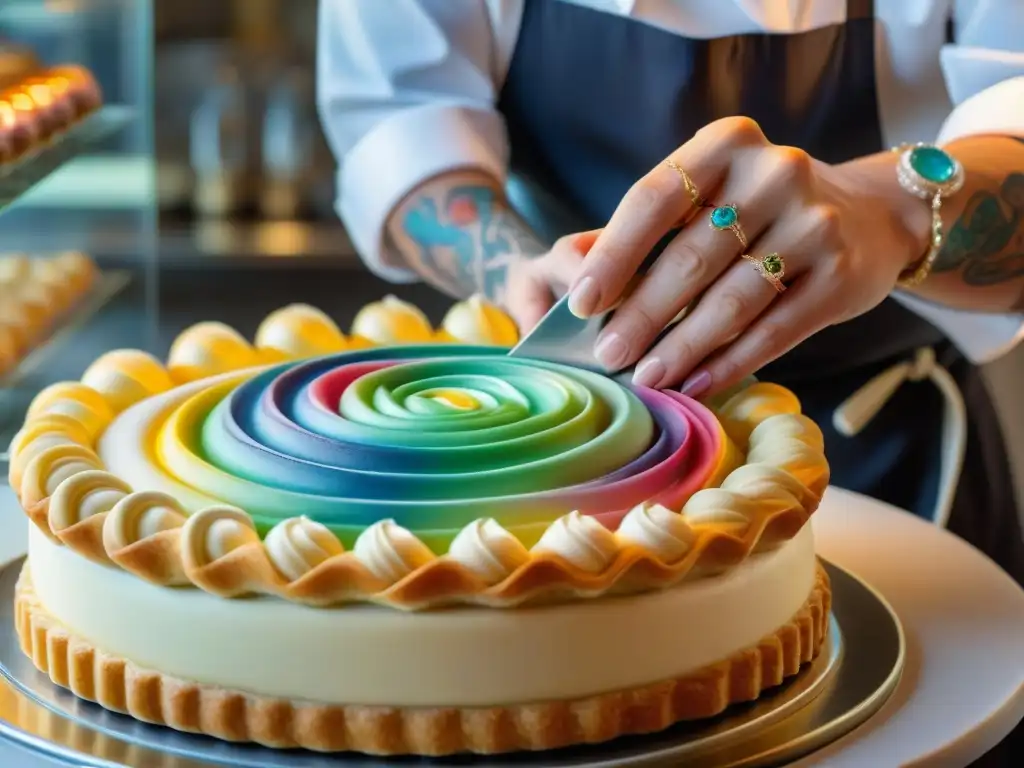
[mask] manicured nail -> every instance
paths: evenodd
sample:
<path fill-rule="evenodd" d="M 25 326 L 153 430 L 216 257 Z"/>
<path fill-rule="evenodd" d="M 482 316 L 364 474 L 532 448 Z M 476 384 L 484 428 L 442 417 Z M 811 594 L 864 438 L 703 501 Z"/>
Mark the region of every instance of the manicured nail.
<path fill-rule="evenodd" d="M 704 370 L 694 374 L 685 381 L 680 390 L 681 393 L 692 398 L 697 398 L 707 391 L 711 384 L 711 376 L 708 371 Z"/>
<path fill-rule="evenodd" d="M 593 312 L 598 302 L 599 297 L 596 283 L 592 277 L 583 277 L 571 291 L 568 305 L 571 312 L 579 318 L 586 318 Z"/>
<path fill-rule="evenodd" d="M 656 387 L 666 375 L 666 369 L 663 363 L 657 358 L 649 358 L 638 365 L 631 382 L 636 386 L 651 387 Z"/>
<path fill-rule="evenodd" d="M 628 352 L 626 344 L 619 334 L 613 332 L 601 336 L 596 343 L 594 350 L 595 356 L 602 365 L 611 371 L 618 370 L 624 363 Z"/>

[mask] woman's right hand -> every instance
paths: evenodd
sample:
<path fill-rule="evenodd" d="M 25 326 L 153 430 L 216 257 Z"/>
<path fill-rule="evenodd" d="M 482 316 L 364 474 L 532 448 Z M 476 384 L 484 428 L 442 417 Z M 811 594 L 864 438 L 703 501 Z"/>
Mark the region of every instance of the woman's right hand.
<path fill-rule="evenodd" d="M 538 257 L 518 259 L 507 267 L 505 307 L 517 324 L 522 335 L 528 334 L 557 300 L 565 294 L 581 269 L 584 257 L 594 244 L 601 230 L 590 231 L 564 236 L 554 243 L 548 252 Z"/>

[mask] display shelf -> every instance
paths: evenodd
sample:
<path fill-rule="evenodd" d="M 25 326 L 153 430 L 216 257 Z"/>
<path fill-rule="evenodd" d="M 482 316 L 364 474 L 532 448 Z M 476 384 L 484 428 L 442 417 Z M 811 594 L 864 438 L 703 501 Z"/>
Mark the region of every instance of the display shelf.
<path fill-rule="evenodd" d="M 87 295 L 63 317 L 53 332 L 43 341 L 23 358 L 19 362 L 11 371 L 0 377 L 0 389 L 14 388 L 29 375 L 40 368 L 72 336 L 124 289 L 131 281 L 131 274 L 127 271 L 116 270 L 104 272 Z"/>
<path fill-rule="evenodd" d="M 354 248 L 340 223 L 292 221 L 237 222 L 226 220 L 202 220 L 192 223 L 162 228 L 159 241 L 160 263 L 163 268 L 190 267 L 200 263 L 243 268 L 287 268 L 295 266 L 333 266 L 344 268 L 360 263 Z"/>
<path fill-rule="evenodd" d="M 247 221 L 211 220 L 183 221 L 165 217 L 156 243 L 160 272 L 201 269 L 252 271 L 293 270 L 362 270 L 362 264 L 343 226 L 337 221 Z M 138 211 L 127 209 L 90 210 L 65 208 L 60 210 L 61 228 L 47 226 L 53 216 L 51 209 L 19 206 L 4 220 L 4 231 L 12 230 L 10 236 L 0 235 L 0 240 L 8 251 L 33 252 L 54 252 L 80 250 L 92 254 L 101 265 L 137 267 L 146 254 L 140 254 L 137 232 L 132 227 Z M 45 186 L 48 194 L 52 186 L 48 180 Z"/>
<path fill-rule="evenodd" d="M 89 150 L 101 141 L 130 125 L 134 111 L 128 107 L 112 105 L 102 108 L 56 138 L 39 145 L 17 161 L 0 166 L 0 213 L 18 201 L 22 196 L 64 165 Z"/>
<path fill-rule="evenodd" d="M 19 400 L 19 405 L 14 407 L 12 403 L 6 403 L 0 410 L 22 415 L 23 409 L 18 393 L 14 392 L 21 383 L 33 373 L 39 370 L 56 354 L 96 315 L 126 288 L 131 282 L 131 272 L 116 270 L 104 272 L 90 292 L 64 317 L 52 334 L 24 357 L 11 371 L 0 377 L 0 392 Z M 11 431 L 10 426 L 0 422 L 0 469 L 6 470 L 8 455 L 7 432 Z"/>
<path fill-rule="evenodd" d="M 63 318 L 52 334 L 31 351 L 10 371 L 0 377 L 0 393 L 15 390 L 22 381 L 41 368 L 87 323 L 131 283 L 131 273 L 127 271 L 107 271 L 102 275 L 89 293 L 73 308 Z M 6 464 L 8 457 L 6 440 L 0 443 L 0 469 Z M 4 423 L 0 423 L 0 440 L 6 431 Z M 13 411 L 19 412 L 23 409 L 17 408 Z M 13 410 L 8 407 L 1 410 Z"/>

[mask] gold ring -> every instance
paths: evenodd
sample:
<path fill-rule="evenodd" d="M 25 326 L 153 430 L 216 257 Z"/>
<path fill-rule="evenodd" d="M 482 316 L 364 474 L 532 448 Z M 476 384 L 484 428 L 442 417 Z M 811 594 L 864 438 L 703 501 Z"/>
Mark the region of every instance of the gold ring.
<path fill-rule="evenodd" d="M 709 223 L 711 227 L 717 230 L 730 230 L 736 235 L 743 249 L 747 248 L 748 243 L 747 238 L 740 225 L 739 218 L 738 209 L 735 204 L 730 204 L 715 207 L 712 211 L 709 218 Z"/>
<path fill-rule="evenodd" d="M 777 292 L 781 293 L 786 290 L 786 286 L 782 281 L 785 275 L 785 264 L 783 258 L 777 253 L 773 252 L 761 258 L 757 258 L 748 254 L 743 254 L 742 258 L 752 264 L 761 276 L 771 283 Z"/>
<path fill-rule="evenodd" d="M 679 176 L 685 189 L 689 195 L 694 206 L 698 208 L 702 207 L 704 202 L 702 197 L 693 181 L 683 168 L 672 160 L 667 160 L 666 165 L 675 171 Z"/>

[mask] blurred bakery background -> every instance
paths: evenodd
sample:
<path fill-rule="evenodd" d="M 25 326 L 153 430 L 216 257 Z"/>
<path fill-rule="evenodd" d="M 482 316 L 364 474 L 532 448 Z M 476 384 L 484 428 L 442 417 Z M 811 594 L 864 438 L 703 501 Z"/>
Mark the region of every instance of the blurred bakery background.
<path fill-rule="evenodd" d="M 333 210 L 334 163 L 319 126 L 314 97 L 316 0 L 0 0 L 0 389 L 0 446 L 6 446 L 34 392 L 54 381 L 77 377 L 102 350 L 128 345 L 164 355 L 175 335 L 196 321 L 217 318 L 252 336 L 260 319 L 285 303 L 303 301 L 323 308 L 345 329 L 360 306 L 391 292 L 417 303 L 437 321 L 450 302 L 425 287 L 388 285 L 362 268 Z M 45 135 L 40 130 L 26 151 L 5 153 L 5 105 L 19 95 L 36 100 L 14 116 L 21 131 L 43 108 L 38 99 L 60 100 L 40 86 L 34 96 L 26 90 L 52 67 L 64 64 L 81 66 L 102 93 L 102 107 Z"/>
<path fill-rule="evenodd" d="M 0 0 L 0 177 L 0 312 L 0 445 L 6 445 L 32 394 L 53 381 L 77 377 L 103 349 L 132 345 L 164 355 L 174 335 L 195 321 L 217 318 L 251 335 L 262 316 L 287 302 L 304 301 L 324 309 L 346 329 L 359 306 L 390 292 L 417 303 L 436 320 L 449 302 L 426 287 L 386 285 L 362 268 L 332 208 L 334 163 L 320 130 L 314 102 L 316 0 Z M 58 126 L 24 152 L 15 145 L 25 137 L 24 99 L 68 101 L 72 80 L 45 82 L 48 69 L 65 63 L 84 67 L 102 93 L 103 107 L 61 122 L 60 104 L 50 107 Z M 1024 401 L 1017 393 L 1024 375 L 1024 350 L 991 367 L 991 380 L 1013 448 L 1019 486 L 1024 497 Z"/>

